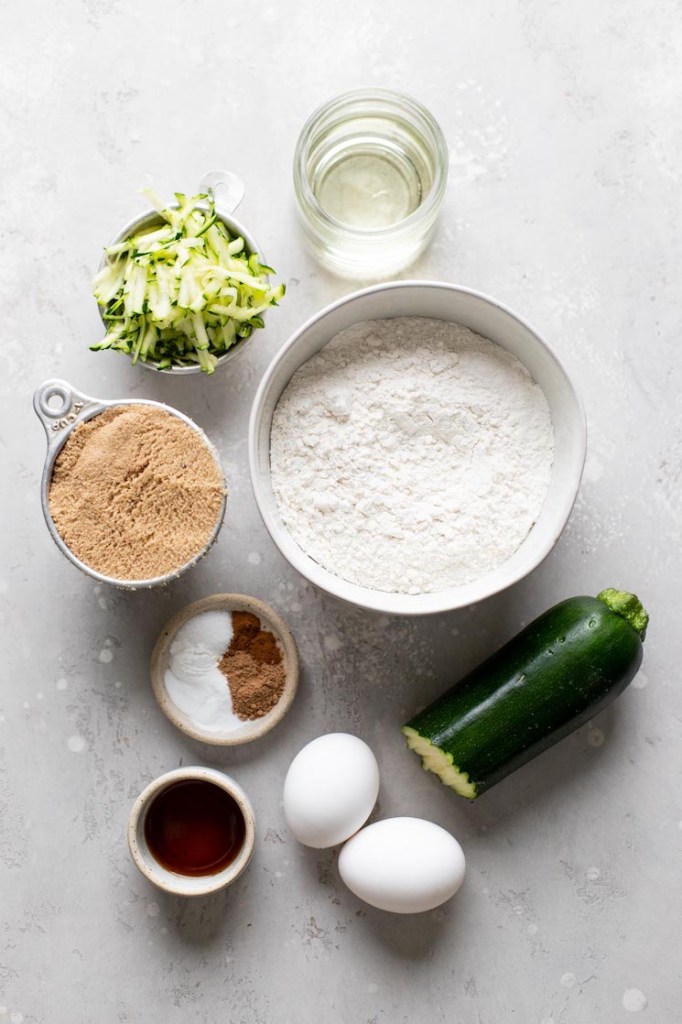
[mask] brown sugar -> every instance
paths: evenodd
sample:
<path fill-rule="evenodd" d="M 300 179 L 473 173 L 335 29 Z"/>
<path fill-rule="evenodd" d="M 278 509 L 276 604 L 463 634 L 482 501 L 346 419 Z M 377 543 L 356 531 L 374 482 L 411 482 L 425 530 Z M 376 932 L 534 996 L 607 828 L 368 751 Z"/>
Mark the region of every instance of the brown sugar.
<path fill-rule="evenodd" d="M 232 699 L 233 711 L 242 720 L 259 718 L 265 715 L 278 703 L 284 688 L 286 676 L 280 645 L 272 633 L 261 629 L 261 623 L 257 616 L 248 612 L 232 611 L 233 636 L 229 646 L 219 663 L 219 668 L 228 681 Z"/>
<path fill-rule="evenodd" d="M 88 566 L 105 575 L 124 581 L 151 579 L 169 573 L 187 563 L 205 547 L 218 521 L 225 492 L 223 477 L 211 451 L 198 433 L 180 418 L 154 406 L 132 404 L 110 408 L 75 428 L 56 459 L 49 490 L 49 506 L 56 528 L 71 551 Z"/>

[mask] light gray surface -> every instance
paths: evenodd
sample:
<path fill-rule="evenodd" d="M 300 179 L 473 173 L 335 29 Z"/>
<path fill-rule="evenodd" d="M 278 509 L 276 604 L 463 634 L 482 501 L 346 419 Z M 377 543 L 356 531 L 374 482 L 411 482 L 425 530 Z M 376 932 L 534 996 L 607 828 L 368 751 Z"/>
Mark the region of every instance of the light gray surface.
<path fill-rule="evenodd" d="M 640 1019 L 662 1024 L 679 1021 L 680 758 L 680 381 L 680 6 L 671 0 L 454 3 L 402 0 L 382 4 L 268 0 L 263 4 L 43 0 L 1 5 L 2 229 L 3 670 L 0 704 L 0 1022 L 62 1024 L 156 1021 L 245 1024 L 373 1024 L 445 1019 L 451 1024 L 615 1024 L 632 1018 L 623 994 L 637 988 L 649 1002 Z M 436 241 L 412 274 L 451 280 L 488 291 L 524 315 L 555 344 L 585 398 L 590 432 L 586 477 L 572 520 L 559 546 L 532 578 L 483 606 L 425 621 L 389 621 L 342 607 L 308 589 L 278 556 L 256 516 L 246 469 L 245 435 L 250 399 L 270 356 L 303 318 L 349 289 L 311 264 L 294 233 L 290 164 L 297 132 L 314 105 L 340 90 L 371 84 L 408 89 L 437 114 L 452 149 L 451 181 Z M 174 403 L 206 429 L 223 453 L 232 489 L 225 529 L 204 563 L 165 592 L 128 594 L 95 587 L 60 556 L 42 523 L 38 487 L 45 438 L 29 402 L 35 385 L 54 374 L 102 397 L 144 396 Z M 470 807 L 421 772 L 396 731 L 401 719 L 516 631 L 522 622 L 562 597 L 611 585 L 636 588 L 653 615 L 643 671 L 624 697 L 598 720 Z M 101 328 L 88 286 L 103 243 L 140 207 L 139 186 L 189 190 L 209 166 L 232 166 L 248 183 L 240 213 L 290 288 L 262 337 L 215 379 L 157 379 L 114 355 L 88 353 Z M 452 830 L 465 847 L 470 870 L 463 889 L 448 907 L 416 918 L 399 919 L 364 907 L 339 884 L 332 854 L 305 851 L 288 838 L 279 805 L 283 773 L 294 752 L 311 737 L 332 728 L 357 732 L 373 746 L 383 769 L 380 814 L 420 814 Z M 264 741 L 223 755 L 183 738 L 155 707 L 147 674 L 148 653 L 164 620 L 185 603 L 218 590 L 249 592 L 276 604 L 298 637 L 304 666 L 301 691 L 287 720 Z M 131 801 L 151 778 L 179 763 L 222 765 L 241 782 L 254 802 L 260 832 L 249 872 L 225 896 L 192 903 L 160 895 L 137 874 L 126 849 L 125 826 Z"/>

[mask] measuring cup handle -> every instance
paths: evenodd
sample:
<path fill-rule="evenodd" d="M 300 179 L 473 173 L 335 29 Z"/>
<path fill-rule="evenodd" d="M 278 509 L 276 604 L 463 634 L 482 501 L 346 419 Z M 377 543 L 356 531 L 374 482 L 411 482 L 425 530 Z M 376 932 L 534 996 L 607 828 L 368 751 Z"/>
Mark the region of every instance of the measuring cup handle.
<path fill-rule="evenodd" d="M 244 198 L 245 190 L 244 182 L 235 174 L 225 170 L 211 170 L 202 177 L 199 183 L 200 192 L 212 194 L 217 205 L 224 214 L 233 214 Z"/>
<path fill-rule="evenodd" d="M 76 420 L 86 407 L 95 403 L 91 397 L 80 392 L 67 382 L 60 379 L 51 379 L 39 386 L 35 392 L 33 400 L 34 409 L 46 432 L 49 444 L 57 437 L 60 431 L 70 426 Z"/>

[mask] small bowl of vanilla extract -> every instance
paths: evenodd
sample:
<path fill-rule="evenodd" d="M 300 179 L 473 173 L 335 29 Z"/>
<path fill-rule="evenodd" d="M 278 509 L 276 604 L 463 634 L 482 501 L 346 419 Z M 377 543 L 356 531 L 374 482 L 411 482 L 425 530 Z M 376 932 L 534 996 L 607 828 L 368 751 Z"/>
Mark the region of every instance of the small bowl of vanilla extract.
<path fill-rule="evenodd" d="M 129 817 L 128 837 L 131 854 L 137 867 L 148 880 L 164 891 L 182 896 L 206 896 L 233 883 L 246 868 L 253 853 L 255 838 L 255 820 L 251 805 L 244 791 L 232 778 L 217 770 L 205 767 L 182 767 L 164 774 L 149 784 L 135 801 Z"/>

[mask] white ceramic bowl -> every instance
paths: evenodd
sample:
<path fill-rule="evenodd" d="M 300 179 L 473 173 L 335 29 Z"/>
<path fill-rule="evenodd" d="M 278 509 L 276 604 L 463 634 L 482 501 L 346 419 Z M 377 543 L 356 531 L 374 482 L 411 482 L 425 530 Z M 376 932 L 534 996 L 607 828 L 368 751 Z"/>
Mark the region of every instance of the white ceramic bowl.
<path fill-rule="evenodd" d="M 236 880 L 246 868 L 252 856 L 255 842 L 255 820 L 252 807 L 243 789 L 230 777 L 215 769 L 197 766 L 177 768 L 168 772 L 154 780 L 145 788 L 134 803 L 130 813 L 128 827 L 128 839 L 131 855 L 140 872 L 157 887 L 172 894 L 187 896 L 204 896 L 226 887 Z M 244 843 L 236 858 L 224 869 L 214 874 L 199 876 L 182 875 L 170 870 L 160 864 L 149 850 L 145 837 L 145 817 L 155 797 L 173 783 L 195 780 L 209 782 L 225 790 L 236 802 L 244 818 L 245 830 Z"/>
<path fill-rule="evenodd" d="M 416 615 L 434 613 L 468 606 L 504 590 L 537 567 L 554 546 L 566 523 L 578 492 L 586 451 L 586 428 L 583 407 L 567 374 L 556 355 L 529 325 L 501 304 L 480 293 L 443 282 L 401 281 L 373 286 L 354 293 L 330 305 L 308 320 L 286 343 L 267 369 L 255 398 L 249 426 L 249 453 L 252 484 L 261 516 L 276 545 L 294 568 L 322 590 L 360 607 L 391 615 Z M 468 584 L 426 594 L 412 595 L 379 591 L 345 581 L 322 567 L 302 550 L 282 522 L 271 485 L 270 470 L 270 437 L 273 412 L 281 395 L 296 370 L 340 331 L 359 321 L 409 316 L 429 317 L 459 323 L 508 350 L 522 362 L 545 393 L 551 412 L 555 438 L 555 455 L 549 490 L 539 519 L 517 551 L 504 565 Z"/>
<path fill-rule="evenodd" d="M 239 594 L 217 594 L 204 598 L 181 609 L 164 627 L 152 652 L 150 672 L 153 692 L 162 711 L 177 728 L 194 739 L 207 744 L 222 746 L 236 746 L 261 738 L 280 722 L 289 709 L 296 693 L 299 676 L 299 659 L 294 637 L 283 619 L 266 603 L 250 596 Z M 276 705 L 262 717 L 243 722 L 238 729 L 222 732 L 213 732 L 203 729 L 175 705 L 166 688 L 165 677 L 170 660 L 170 650 L 179 628 L 192 618 L 207 611 L 248 611 L 260 618 L 262 628 L 274 634 L 282 650 L 286 679 L 283 691 Z"/>

